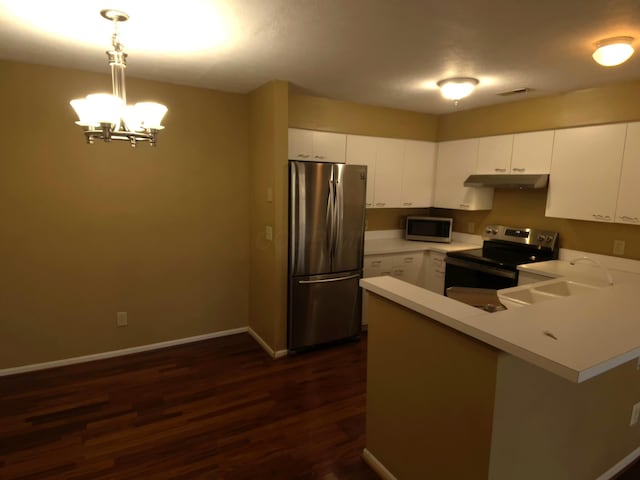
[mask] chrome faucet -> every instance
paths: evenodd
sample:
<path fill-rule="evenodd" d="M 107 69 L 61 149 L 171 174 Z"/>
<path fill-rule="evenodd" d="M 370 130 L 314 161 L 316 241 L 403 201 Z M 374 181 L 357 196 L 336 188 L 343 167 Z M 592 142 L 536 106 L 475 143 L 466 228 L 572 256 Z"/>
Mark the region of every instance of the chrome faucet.
<path fill-rule="evenodd" d="M 596 260 L 592 258 L 585 256 L 581 256 L 583 257 L 578 257 L 568 262 L 572 265 L 576 265 L 575 264 L 580 261 L 588 261 L 593 263 L 597 266 L 601 268 L 605 274 L 609 285 L 613 285 L 614 283 L 613 278 L 610 272 L 603 264 Z"/>

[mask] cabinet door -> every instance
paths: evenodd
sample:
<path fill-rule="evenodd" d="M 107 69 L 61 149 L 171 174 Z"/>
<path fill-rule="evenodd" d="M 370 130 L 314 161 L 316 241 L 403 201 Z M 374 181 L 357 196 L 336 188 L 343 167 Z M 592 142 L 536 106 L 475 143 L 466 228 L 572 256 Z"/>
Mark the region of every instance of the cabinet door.
<path fill-rule="evenodd" d="M 624 151 L 621 177 L 617 202 L 616 215 L 616 222 L 634 224 L 640 224 L 640 197 L 638 194 L 638 189 L 640 185 L 640 122 L 628 124 Z"/>
<path fill-rule="evenodd" d="M 510 168 L 513 144 L 513 135 L 502 135 L 498 136 L 483 137 L 478 140 L 478 162 L 476 172 L 480 174 L 504 174 L 509 173 Z"/>
<path fill-rule="evenodd" d="M 336 163 L 345 163 L 346 135 L 334 133 L 314 131 L 313 134 L 313 159 L 316 161 Z"/>
<path fill-rule="evenodd" d="M 363 278 L 385 275 L 391 275 L 392 267 L 392 256 L 388 255 L 367 255 L 364 258 Z"/>
<path fill-rule="evenodd" d="M 420 286 L 420 273 L 422 265 L 422 261 L 424 254 L 421 252 L 414 252 L 410 253 L 393 255 L 391 262 L 392 261 L 391 275 L 404 281 L 412 284 Z"/>
<path fill-rule="evenodd" d="M 402 207 L 431 207 L 433 203 L 433 189 L 435 166 L 435 144 L 431 142 L 426 142 L 406 140 L 405 144 L 402 177 Z"/>
<path fill-rule="evenodd" d="M 464 182 L 469 175 L 476 172 L 478 148 L 478 139 L 467 139 L 439 143 L 436 164 L 436 176 L 434 200 L 434 207 L 469 210 L 486 210 L 492 208 L 493 194 L 493 188 L 478 188 L 464 187 Z"/>
<path fill-rule="evenodd" d="M 288 129 L 288 158 L 295 160 L 313 161 L 313 132 L 309 130 L 293 129 Z"/>
<path fill-rule="evenodd" d="M 513 151 L 511 162 L 511 173 L 518 174 L 548 174 L 550 171 L 553 147 L 554 131 L 543 131 L 514 134 Z"/>
<path fill-rule="evenodd" d="M 550 179 L 545 216 L 608 222 L 612 222 L 615 215 L 627 124 L 614 124 L 558 130 L 555 134 Z"/>
<path fill-rule="evenodd" d="M 366 208 L 372 208 L 374 199 L 374 189 L 376 173 L 376 166 L 377 138 L 373 137 L 353 135 L 348 135 L 346 141 L 346 164 L 364 165 L 367 166 L 366 206 Z"/>
<path fill-rule="evenodd" d="M 428 255 L 428 265 L 426 271 L 426 283 L 425 288 L 435 293 L 444 294 L 444 287 L 445 283 L 444 279 L 445 273 L 445 254 L 443 253 L 430 251 Z"/>
<path fill-rule="evenodd" d="M 404 140 L 385 138 L 379 138 L 377 144 L 376 169 L 374 193 L 374 206 L 377 208 L 394 208 L 401 207 L 402 167 L 404 152 Z"/>

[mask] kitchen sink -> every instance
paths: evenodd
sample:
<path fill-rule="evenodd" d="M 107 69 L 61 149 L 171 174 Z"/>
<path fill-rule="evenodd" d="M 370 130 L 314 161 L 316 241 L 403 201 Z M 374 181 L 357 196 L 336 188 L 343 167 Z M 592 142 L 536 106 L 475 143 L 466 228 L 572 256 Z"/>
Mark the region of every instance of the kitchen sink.
<path fill-rule="evenodd" d="M 557 297 L 556 295 L 542 292 L 531 288 L 526 289 L 518 290 L 512 292 L 501 294 L 499 291 L 499 297 L 503 297 L 513 301 L 521 303 L 530 304 L 542 302 L 546 301 L 551 300 Z"/>
<path fill-rule="evenodd" d="M 509 288 L 498 291 L 498 296 L 501 301 L 508 301 L 511 306 L 521 306 L 540 303 L 551 300 L 596 291 L 598 287 L 561 279 L 540 282 L 533 284 Z"/>
<path fill-rule="evenodd" d="M 534 288 L 536 291 L 558 296 L 570 296 L 579 293 L 592 292 L 598 288 L 595 287 L 571 281 L 561 281 L 539 286 Z"/>

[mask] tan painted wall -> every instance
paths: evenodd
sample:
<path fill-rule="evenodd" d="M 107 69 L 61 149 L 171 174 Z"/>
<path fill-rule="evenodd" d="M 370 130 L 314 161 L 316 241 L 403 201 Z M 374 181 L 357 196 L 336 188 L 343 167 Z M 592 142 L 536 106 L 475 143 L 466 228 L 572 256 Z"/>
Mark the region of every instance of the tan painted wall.
<path fill-rule="evenodd" d="M 640 119 L 640 81 L 583 90 L 558 95 L 525 100 L 458 112 L 438 117 L 438 141 L 489 135 L 617 122 L 636 121 Z M 547 189 L 541 191 L 529 192 L 510 190 L 495 190 L 493 211 L 471 212 L 452 210 L 431 209 L 434 215 L 454 217 L 454 231 L 480 234 L 488 223 L 541 228 L 560 231 L 560 247 L 607 255 L 613 255 L 613 240 L 622 240 L 626 241 L 625 258 L 640 259 L 640 227 L 636 226 L 550 218 L 544 216 Z M 400 209 L 385 211 L 371 209 L 367 211 L 370 230 L 395 228 L 407 214 Z M 474 223 L 474 229 L 469 229 L 469 222 Z"/>
<path fill-rule="evenodd" d="M 431 141 L 435 141 L 437 132 L 437 117 L 432 115 L 389 108 L 366 105 L 293 93 L 289 94 L 289 127 L 328 131 L 352 134 Z"/>
<path fill-rule="evenodd" d="M 481 480 L 580 480 L 597 478 L 640 445 L 640 425 L 628 427 L 632 407 L 640 397 L 640 376 L 634 360 L 580 384 L 574 383 L 491 347 L 379 296 L 367 292 L 368 345 L 366 449 L 395 476 L 407 480 L 431 478 Z"/>
<path fill-rule="evenodd" d="M 249 222 L 248 97 L 128 78 L 129 101 L 153 99 L 166 103 L 170 109 L 156 149 L 143 145 L 133 150 L 125 143 L 87 145 L 68 100 L 97 91 L 110 91 L 110 76 L 2 61 L 0 65 L 0 219 L 0 369 L 130 347 L 246 326 L 248 322 Z M 129 311 L 129 327 L 116 329 L 117 311 Z"/>
<path fill-rule="evenodd" d="M 571 127 L 607 123 L 634 121 L 640 119 L 640 81 L 568 92 L 563 94 L 522 100 L 491 106 L 457 112 L 438 117 L 438 141 L 510 133 Z"/>
<path fill-rule="evenodd" d="M 368 329 L 366 449 L 397 478 L 405 480 L 446 479 L 485 480 L 488 474 L 495 385 L 498 352 L 493 348 L 374 294 L 366 293 Z"/>
<path fill-rule="evenodd" d="M 287 132 L 288 112 L 287 108 L 288 86 L 287 82 L 273 81 L 250 93 L 250 130 L 251 194 L 251 233 L 250 302 L 249 325 L 274 351 L 286 349 L 286 314 L 288 225 L 287 215 L 288 209 Z M 265 228 L 268 224 L 273 227 L 273 241 L 265 240 Z M 267 191 L 270 187 L 273 191 L 273 201 L 267 201 Z"/>
<path fill-rule="evenodd" d="M 640 376 L 634 360 L 581 384 L 573 383 L 507 354 L 501 354 L 498 363 L 490 474 L 490 480 L 540 480 L 572 480 L 595 479 L 640 446 L 640 426 L 629 427 L 632 406 L 640 399 Z"/>

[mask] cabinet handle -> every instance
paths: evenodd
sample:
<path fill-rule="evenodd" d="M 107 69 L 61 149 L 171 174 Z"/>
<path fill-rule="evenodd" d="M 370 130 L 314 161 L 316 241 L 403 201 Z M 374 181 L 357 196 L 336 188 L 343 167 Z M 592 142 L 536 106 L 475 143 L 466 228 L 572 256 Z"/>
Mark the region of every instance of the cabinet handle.
<path fill-rule="evenodd" d="M 372 206 L 372 203 L 366 203 L 367 208 L 368 207 Z"/>
<path fill-rule="evenodd" d="M 372 265 L 375 266 L 377 266 L 381 264 L 381 261 L 379 260 L 375 260 L 377 261 L 372 261 Z"/>
<path fill-rule="evenodd" d="M 471 205 L 469 204 L 462 203 L 458 205 L 462 208 L 467 208 Z"/>
<path fill-rule="evenodd" d="M 515 172 L 525 172 L 526 170 L 526 168 L 515 168 L 515 167 L 511 169 Z"/>
<path fill-rule="evenodd" d="M 631 217 L 624 215 L 626 216 L 621 216 L 619 217 L 621 220 L 628 221 L 632 222 L 637 223 L 640 221 L 638 218 L 639 217 Z"/>
<path fill-rule="evenodd" d="M 385 203 L 376 203 L 376 206 L 384 206 L 387 204 Z"/>
<path fill-rule="evenodd" d="M 297 157 L 304 158 L 309 158 L 309 156 L 310 155 L 301 153 L 297 155 L 299 156 Z"/>
<path fill-rule="evenodd" d="M 315 155 L 315 158 L 320 159 L 324 159 L 325 157 L 321 155 Z"/>
<path fill-rule="evenodd" d="M 494 171 L 499 172 L 506 172 L 507 169 L 505 168 L 495 168 Z"/>
<path fill-rule="evenodd" d="M 404 201 L 403 206 L 411 206 L 412 204 L 412 202 L 405 202 Z"/>

